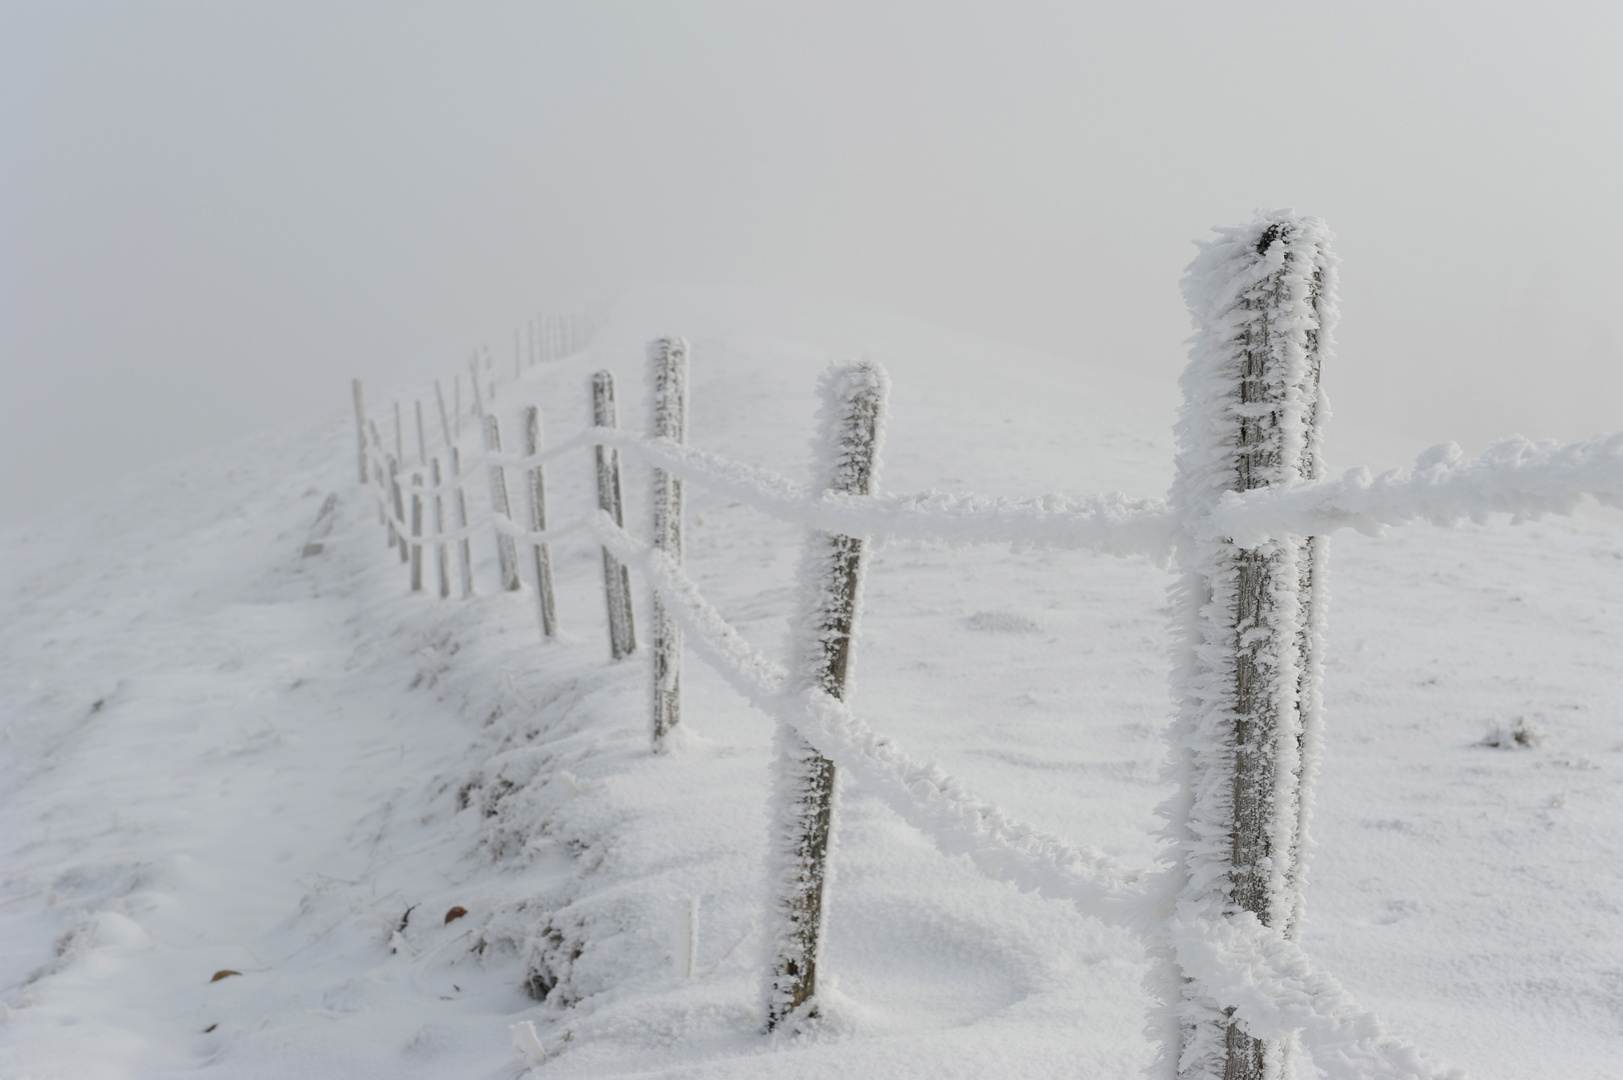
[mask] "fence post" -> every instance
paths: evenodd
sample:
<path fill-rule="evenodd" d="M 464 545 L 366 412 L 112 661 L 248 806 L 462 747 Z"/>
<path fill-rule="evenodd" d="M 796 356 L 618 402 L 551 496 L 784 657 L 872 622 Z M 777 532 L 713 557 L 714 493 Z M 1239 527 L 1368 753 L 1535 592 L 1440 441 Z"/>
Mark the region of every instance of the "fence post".
<path fill-rule="evenodd" d="M 606 548 L 602 550 L 611 654 L 617 661 L 634 652 L 636 647 L 632 603 L 628 570 Z M 599 509 L 608 512 L 617 526 L 624 526 L 621 478 L 617 449 L 599 444 L 595 447 L 596 481 Z M 617 426 L 613 376 L 609 371 L 599 371 L 591 377 L 591 386 L 594 426 L 612 428 Z"/>
<path fill-rule="evenodd" d="M 395 424 L 395 436 L 396 448 L 395 455 L 397 462 L 403 465 L 405 461 L 403 446 L 403 424 L 400 404 L 397 399 L 393 404 Z"/>
<path fill-rule="evenodd" d="M 435 384 L 437 404 L 442 426 L 442 432 L 446 447 L 450 446 L 453 441 L 451 424 L 447 412 L 446 402 L 440 382 L 436 379 Z"/>
<path fill-rule="evenodd" d="M 469 361 L 470 377 L 474 401 L 475 415 L 483 417 L 485 413 L 484 403 L 479 383 L 478 354 L 476 353 L 471 356 Z"/>
<path fill-rule="evenodd" d="M 424 504 L 421 490 L 413 490 L 411 501 L 411 527 L 413 541 L 410 546 L 410 562 L 411 592 L 422 592 L 423 548 L 421 541 L 423 533 Z M 413 489 L 420 489 L 423 482 L 422 472 L 415 472 L 412 479 Z"/>
<path fill-rule="evenodd" d="M 455 485 L 455 504 L 458 530 L 466 530 L 470 524 L 466 502 L 466 487 L 462 480 L 459 449 L 453 445 L 449 451 L 451 475 Z M 471 553 L 471 538 L 464 533 L 458 540 L 458 563 L 462 599 L 470 598 L 474 593 Z"/>
<path fill-rule="evenodd" d="M 434 531 L 438 540 L 436 544 L 436 561 L 438 594 L 440 598 L 448 598 L 450 593 L 448 549 L 443 537 L 446 530 L 443 495 L 441 488 L 443 482 L 442 477 L 441 459 L 437 456 L 431 461 L 431 480 L 434 487 Z"/>
<path fill-rule="evenodd" d="M 357 431 L 358 449 L 359 482 L 365 487 L 369 478 L 367 434 L 362 385 L 361 380 L 357 378 L 352 380 L 353 400 Z"/>
<path fill-rule="evenodd" d="M 685 444 L 688 376 L 688 343 L 682 338 L 660 338 L 647 345 L 653 393 L 652 436 Z M 665 735 L 680 722 L 682 643 L 681 631 L 656 590 L 653 596 L 653 713 L 652 738 L 655 751 L 663 750 Z M 679 565 L 683 558 L 683 481 L 661 468 L 653 468 L 653 546 Z"/>
<path fill-rule="evenodd" d="M 1174 501 L 1188 534 L 1179 541 L 1181 687 L 1172 750 L 1181 789 L 1169 833 L 1180 849 L 1184 877 L 1180 903 L 1227 918 L 1247 913 L 1293 937 L 1299 930 L 1305 872 L 1307 818 L 1321 739 L 1323 538 L 1281 537 L 1251 549 L 1204 533 L 1200 523 L 1225 494 L 1315 477 L 1320 471 L 1318 422 L 1324 411 L 1319 375 L 1336 315 L 1335 260 L 1328 250 L 1329 233 L 1321 220 L 1272 211 L 1249 225 L 1223 230 L 1192 263 L 1183 286 L 1197 329 L 1184 387 Z M 1168 971 L 1167 993 L 1180 1030 L 1167 1042 L 1181 1080 L 1271 1080 L 1291 1077 L 1290 1040 L 1253 1038 L 1220 1002 L 1194 994 L 1178 972 Z"/>
<path fill-rule="evenodd" d="M 514 538 L 499 527 L 501 519 L 513 522 L 503 466 L 492 463 L 488 470 L 492 507 L 497 519 L 495 529 L 499 570 L 503 589 L 517 592 L 521 587 Z M 486 413 L 483 420 L 484 445 L 488 454 L 501 453 L 501 444 L 498 420 L 494 413 Z"/>
<path fill-rule="evenodd" d="M 775 895 L 768 932 L 774 952 L 768 982 L 767 1029 L 815 1015 L 817 967 L 826 920 L 827 856 L 834 823 L 835 765 L 812 748 L 793 727 L 780 721 L 777 726 L 770 872 Z M 808 538 L 801 571 L 801 613 L 792 636 L 791 691 L 820 691 L 843 701 L 846 695 L 852 639 L 860 609 L 862 584 L 862 538 L 814 532 Z M 866 360 L 829 369 L 822 382 L 821 460 L 816 473 L 824 490 L 865 495 L 873 491 L 889 379 L 881 366 Z"/>
<path fill-rule="evenodd" d="M 391 455 L 388 461 L 390 486 L 395 520 L 399 522 L 401 530 L 407 525 L 402 491 L 399 479 L 399 460 Z M 392 527 L 392 531 L 398 532 L 397 540 L 401 562 L 406 563 L 409 558 L 409 543 L 404 533 Z"/>
<path fill-rule="evenodd" d="M 539 540 L 532 543 L 533 564 L 541 629 L 544 637 L 550 639 L 557 635 L 557 622 L 555 595 L 549 543 Z M 543 467 L 538 461 L 526 473 L 530 529 L 534 532 L 546 531 L 545 484 Z M 542 436 L 540 412 L 536 406 L 528 406 L 524 415 L 524 450 L 526 457 L 535 457 L 541 453 Z"/>
<path fill-rule="evenodd" d="M 378 488 L 377 506 L 379 521 L 387 525 L 387 538 L 386 547 L 393 548 L 395 542 L 395 529 L 385 507 L 388 497 L 386 476 L 381 466 L 374 464 L 372 474 Z M 368 428 L 371 438 L 372 451 L 381 458 L 385 456 L 381 436 L 375 422 L 369 419 Z"/>

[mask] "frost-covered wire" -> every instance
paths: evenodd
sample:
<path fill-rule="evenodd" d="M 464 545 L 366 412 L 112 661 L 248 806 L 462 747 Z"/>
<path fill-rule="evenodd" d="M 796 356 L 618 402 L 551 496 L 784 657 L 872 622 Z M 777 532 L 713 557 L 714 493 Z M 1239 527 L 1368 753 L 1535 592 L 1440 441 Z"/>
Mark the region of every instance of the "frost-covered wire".
<path fill-rule="evenodd" d="M 1171 549 L 1173 520 L 1163 499 L 1132 498 L 1116 492 L 1082 497 L 1054 494 L 1031 498 L 1004 498 L 938 492 L 898 495 L 815 494 L 805 485 L 760 468 L 666 440 L 644 438 L 628 432 L 597 429 L 590 434 L 597 441 L 631 451 L 662 468 L 738 500 L 778 520 L 845 535 L 866 535 L 878 539 L 937 541 L 952 545 L 1009 544 L 1018 550 L 1041 548 L 1083 549 L 1118 555 L 1143 555 L 1163 559 Z"/>
<path fill-rule="evenodd" d="M 699 587 L 668 557 L 634 540 L 601 512 L 591 523 L 592 532 L 621 559 L 646 574 L 701 654 L 732 687 L 762 711 L 791 724 L 813 747 L 886 803 L 948 855 L 965 855 L 987 877 L 1073 904 L 1079 911 L 1156 943 L 1170 939 L 1179 964 L 1205 996 L 1234 1008 L 1237 1016 L 1262 1038 L 1299 1031 L 1316 1064 L 1335 1080 L 1456 1080 L 1463 1074 L 1433 1065 L 1408 1043 L 1386 1032 L 1376 1015 L 1360 1008 L 1334 978 L 1317 971 L 1299 946 L 1252 918 L 1220 918 L 1198 905 L 1182 902 L 1168 923 L 1173 879 L 1164 873 L 1133 868 L 1015 820 L 993 804 L 975 796 L 935 764 L 915 762 L 891 740 L 878 735 L 844 703 L 816 689 L 787 694 L 787 670 L 759 653 L 705 600 Z"/>
<path fill-rule="evenodd" d="M 1584 442 L 1561 445 L 1551 440 L 1536 442 L 1517 436 L 1498 441 L 1476 459 L 1468 459 L 1456 444 L 1442 444 L 1423 452 L 1411 468 L 1374 477 L 1365 469 L 1354 469 L 1338 479 L 1295 484 L 1224 495 L 1211 510 L 1206 523 L 1197 527 L 1204 537 L 1227 536 L 1241 546 L 1256 546 L 1281 535 L 1322 535 L 1346 527 L 1377 536 L 1387 527 L 1421 520 L 1448 527 L 1466 520 L 1482 522 L 1491 514 L 1509 514 L 1519 518 L 1572 513 L 1588 495 L 1606 506 L 1623 507 L 1623 432 L 1600 435 Z"/>
<path fill-rule="evenodd" d="M 1224 1004 L 1254 1037 L 1284 1040 L 1295 1032 L 1319 1069 L 1332 1080 L 1463 1080 L 1463 1071 L 1434 1063 L 1412 1045 L 1388 1032 L 1375 1014 L 1361 1008 L 1333 976 L 1317 971 L 1301 948 L 1277 930 L 1266 927 L 1250 912 L 1224 914 L 1217 904 L 1180 902 L 1167 930 L 1184 977 L 1191 981 L 1199 995 Z"/>

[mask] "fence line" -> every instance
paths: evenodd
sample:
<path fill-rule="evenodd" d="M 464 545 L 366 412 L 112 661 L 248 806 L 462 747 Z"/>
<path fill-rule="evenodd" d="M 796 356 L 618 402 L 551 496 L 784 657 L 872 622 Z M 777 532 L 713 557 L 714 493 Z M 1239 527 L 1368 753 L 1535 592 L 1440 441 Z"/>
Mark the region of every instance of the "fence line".
<path fill-rule="evenodd" d="M 679 660 L 684 639 L 740 694 L 779 724 L 774 876 L 780 895 L 766 1025 L 793 1024 L 815 1011 L 815 974 L 825 910 L 819 853 L 827 845 L 836 768 L 873 792 L 947 854 L 964 854 L 984 876 L 1056 899 L 1140 937 L 1162 974 L 1162 1073 L 1182 1079 L 1289 1077 L 1291 1045 L 1299 1044 L 1330 1077 L 1438 1079 L 1452 1075 L 1385 1030 L 1296 946 L 1317 724 L 1325 536 L 1342 528 L 1378 533 L 1390 525 L 1572 512 L 1585 495 L 1623 508 L 1623 432 L 1567 446 L 1507 439 L 1470 461 L 1452 444 L 1427 450 L 1409 470 L 1321 479 L 1317 456 L 1318 372 L 1335 318 L 1334 265 L 1320 221 L 1275 213 L 1219 234 L 1192 267 L 1185 289 L 1201 330 L 1186 377 L 1178 478 L 1171 501 L 1113 494 L 1015 499 L 937 492 L 883 496 L 872 491 L 884 373 L 871 363 L 833 369 L 826 386 L 868 386 L 868 395 L 827 391 L 824 430 L 839 448 L 823 456 L 823 492 L 766 470 L 683 445 L 686 343 L 665 338 L 649 346 L 657 402 L 651 438 L 617 430 L 610 373 L 592 376 L 593 426 L 543 451 L 536 408 L 527 410 L 524 454 L 504 454 L 473 363 L 470 381 L 487 436 L 482 462 L 491 477 L 492 512 L 470 522 L 458 449 L 450 444 L 451 476 L 413 474 L 413 520 L 401 505 L 401 464 L 365 417 L 359 382 L 354 387 L 361 483 L 372 483 L 391 542 L 421 550 L 421 499 L 453 494 L 458 522 L 449 530 L 436 508 L 434 543 L 460 542 L 464 597 L 473 592 L 467 538 L 479 528 L 534 546 L 543 635 L 554 634 L 548 542 L 580 530 L 602 547 L 612 657 L 634 653 L 629 567 L 649 582 L 655 605 L 654 747 L 679 718 Z M 863 537 L 1088 550 L 1180 561 L 1185 625 L 1184 702 L 1172 735 L 1180 776 L 1181 819 L 1171 831 L 1176 862 L 1138 870 L 1017 821 L 933 765 L 916 762 L 862 721 L 842 699 L 844 662 L 859 609 Z M 748 645 L 681 569 L 681 481 L 697 482 L 809 532 L 793 675 Z M 593 447 L 599 508 L 587 518 L 549 527 L 540 470 L 548 460 Z M 634 453 L 654 469 L 655 536 L 645 544 L 625 532 L 618 451 Z M 532 497 L 528 530 L 501 499 L 505 468 L 527 469 Z M 562 322 L 529 329 L 531 363 L 570 336 Z M 436 385 L 448 445 L 456 438 Z"/>

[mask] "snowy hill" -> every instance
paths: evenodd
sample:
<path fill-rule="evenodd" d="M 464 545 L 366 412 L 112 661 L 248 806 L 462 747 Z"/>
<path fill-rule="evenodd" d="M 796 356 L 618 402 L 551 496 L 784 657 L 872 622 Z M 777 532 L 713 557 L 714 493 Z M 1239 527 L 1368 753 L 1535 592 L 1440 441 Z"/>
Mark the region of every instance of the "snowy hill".
<path fill-rule="evenodd" d="M 762 932 L 770 723 L 693 656 L 685 678 L 687 740 L 663 758 L 648 752 L 646 650 L 620 665 L 608 661 L 598 546 L 582 531 L 553 545 L 564 639 L 542 645 L 531 598 L 498 592 L 493 541 L 475 536 L 477 598 L 443 601 L 413 593 L 355 472 L 353 428 L 336 401 L 331 422 L 225 448 L 100 490 L 0 537 L 6 592 L 0 694 L 0 1078 L 355 1076 L 501 1078 L 536 1076 L 1137 1076 L 1150 1060 L 1143 951 L 1137 941 L 943 856 L 858 784 L 843 790 L 834 861 L 823 1030 L 802 1038 L 761 1036 Z M 1326 746 L 1304 948 L 1395 1032 L 1477 1077 L 1615 1077 L 1623 1022 L 1623 749 L 1615 643 L 1623 636 L 1623 532 L 1598 516 L 1333 538 Z M 1167 570 L 1142 559 L 890 543 L 873 556 L 851 700 L 877 729 L 1026 821 L 1140 866 L 1154 858 L 1167 695 Z M 651 288 L 626 300 L 585 353 L 501 383 L 494 409 L 511 432 L 522 405 L 539 404 L 552 443 L 587 424 L 586 375 L 607 366 L 620 378 L 622 424 L 642 427 L 643 341 L 676 332 L 692 342 L 691 444 L 804 479 L 818 374 L 829 361 L 865 351 L 888 367 L 894 386 L 882 481 L 886 490 L 1163 494 L 1170 480 L 1176 386 L 858 310 L 750 296 Z M 689 486 L 687 568 L 724 615 L 764 652 L 781 653 L 800 533 L 700 487 Z M 1330 430 L 1332 464 L 1393 466 L 1415 449 L 1339 417 Z M 592 504 L 589 460 L 578 452 L 548 466 L 555 522 L 581 518 Z M 647 473 L 628 461 L 629 527 L 645 536 Z M 300 552 L 327 495 L 337 493 L 336 526 L 315 555 Z M 540 1042 L 522 1057 L 509 1029 L 526 1020 Z"/>

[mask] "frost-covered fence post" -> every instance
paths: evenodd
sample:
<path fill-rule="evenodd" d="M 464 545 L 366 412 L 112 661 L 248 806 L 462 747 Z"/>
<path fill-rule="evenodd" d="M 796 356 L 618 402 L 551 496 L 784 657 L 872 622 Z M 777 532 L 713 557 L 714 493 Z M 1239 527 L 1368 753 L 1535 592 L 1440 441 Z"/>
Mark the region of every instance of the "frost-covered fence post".
<path fill-rule="evenodd" d="M 470 524 L 466 502 L 466 487 L 462 480 L 459 449 L 453 446 L 449 449 L 451 477 L 455 482 L 455 504 L 458 530 L 466 530 Z M 474 594 L 471 552 L 471 538 L 464 532 L 458 542 L 458 565 L 462 596 L 465 600 Z"/>
<path fill-rule="evenodd" d="M 1182 286 L 1197 330 L 1189 366 L 1182 378 L 1185 400 L 1179 420 L 1174 506 L 1179 518 L 1179 703 L 1172 748 L 1178 790 L 1168 829 L 1180 852 L 1183 876 L 1179 913 L 1207 918 L 1233 918 L 1248 914 L 1293 937 L 1299 927 L 1308 843 L 1306 830 L 1322 728 L 1321 706 L 1324 538 L 1278 537 L 1250 548 L 1212 530 L 1209 514 L 1225 494 L 1313 478 L 1319 473 L 1319 423 L 1326 412 L 1318 378 L 1336 316 L 1335 263 L 1322 220 L 1271 211 L 1249 225 L 1221 230 L 1192 263 Z M 1206 997 L 1168 963 L 1164 993 L 1171 1007 L 1166 1049 L 1181 1080 L 1283 1080 L 1293 1075 L 1288 1040 L 1254 1038 L 1232 1017 L 1233 1005 Z"/>
<path fill-rule="evenodd" d="M 451 423 L 447 411 L 446 401 L 440 382 L 436 379 L 435 384 L 437 404 L 442 426 L 442 433 L 445 445 L 449 446 L 453 440 Z"/>
<path fill-rule="evenodd" d="M 441 490 L 443 481 L 442 476 L 441 460 L 437 455 L 431 461 L 431 481 L 434 487 L 434 530 L 438 541 L 436 545 L 436 561 L 438 594 L 440 598 L 448 598 L 450 593 L 448 550 L 443 538 L 446 528 L 443 494 Z"/>
<path fill-rule="evenodd" d="M 513 522 L 503 466 L 493 463 L 488 468 L 491 503 L 495 519 L 494 527 L 496 539 L 499 571 L 503 589 L 516 592 L 521 589 L 515 539 L 501 528 L 502 521 Z M 483 420 L 484 445 L 488 455 L 502 452 L 498 419 L 494 413 L 485 413 Z"/>
<path fill-rule="evenodd" d="M 470 379 L 473 395 L 473 402 L 476 416 L 483 417 L 485 410 L 484 404 L 479 383 L 478 354 L 476 353 L 471 356 L 469 361 Z"/>
<path fill-rule="evenodd" d="M 414 399 L 415 422 L 419 453 L 419 466 L 426 468 L 428 461 L 426 445 L 426 432 L 424 420 L 422 403 L 420 399 Z"/>
<path fill-rule="evenodd" d="M 542 635 L 549 640 L 557 634 L 556 604 L 549 543 L 538 540 L 532 543 L 533 566 Z M 538 461 L 526 472 L 530 531 L 540 533 L 547 529 L 544 470 Z M 534 458 L 541 453 L 542 429 L 539 408 L 530 405 L 524 413 L 524 452 L 527 457 Z"/>
<path fill-rule="evenodd" d="M 422 591 L 423 550 L 424 502 L 420 489 L 423 483 L 423 475 L 418 472 L 413 474 L 412 483 L 414 488 L 411 499 L 411 533 L 413 540 L 410 546 L 410 565 L 411 591 L 416 592 Z"/>
<path fill-rule="evenodd" d="M 605 548 L 602 552 L 604 569 L 608 623 L 612 658 L 619 660 L 635 651 L 636 643 L 628 569 Z M 599 444 L 595 448 L 596 482 L 599 509 L 608 513 L 616 525 L 624 528 L 621 476 L 617 449 Z M 591 377 L 591 388 L 594 426 L 612 428 L 617 426 L 613 376 L 609 371 L 599 371 Z"/>
<path fill-rule="evenodd" d="M 357 429 L 358 451 L 359 481 L 363 486 L 367 484 L 369 479 L 367 434 L 362 385 L 361 380 L 357 378 L 352 380 L 352 395 Z"/>
<path fill-rule="evenodd" d="M 648 353 L 651 370 L 653 437 L 685 444 L 688 376 L 688 345 L 683 338 L 662 338 L 649 343 Z M 653 744 L 656 751 L 663 748 L 665 736 L 680 721 L 680 692 L 682 649 L 681 631 L 656 590 L 653 597 Z M 678 564 L 683 561 L 683 481 L 658 466 L 652 470 L 653 485 L 652 502 L 653 547 Z"/>
<path fill-rule="evenodd" d="M 402 489 L 399 478 L 399 460 L 392 456 L 388 459 L 389 479 L 395 520 L 399 522 L 399 529 L 391 525 L 391 531 L 397 533 L 400 561 L 405 564 L 409 559 L 409 542 L 403 531 L 406 525 L 406 519 Z"/>
<path fill-rule="evenodd" d="M 395 542 L 395 528 L 386 508 L 388 500 L 387 482 L 385 472 L 382 466 L 374 462 L 371 474 L 377 485 L 377 505 L 379 521 L 387 524 L 387 538 L 386 547 L 393 549 Z M 368 428 L 371 438 L 372 453 L 379 459 L 386 458 L 380 433 L 374 420 L 368 419 Z"/>
<path fill-rule="evenodd" d="M 817 968 L 826 920 L 825 900 L 834 811 L 835 766 L 782 721 L 777 725 L 770 875 L 774 895 L 767 934 L 772 955 L 768 975 L 767 1029 L 815 1014 Z M 790 690 L 812 700 L 818 692 L 843 700 L 846 695 L 852 643 L 861 604 L 863 539 L 835 534 L 811 533 L 801 567 L 801 611 L 791 639 Z M 881 366 L 866 360 L 833 368 L 823 378 L 819 467 L 814 473 L 826 491 L 860 495 L 876 490 L 878 457 L 889 379 Z"/>

